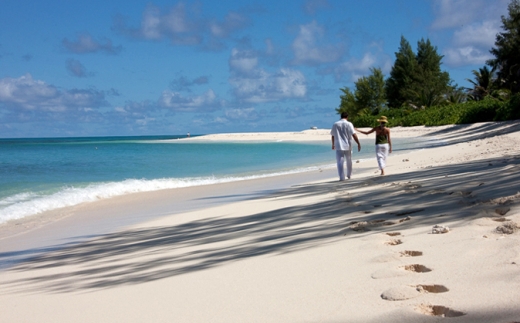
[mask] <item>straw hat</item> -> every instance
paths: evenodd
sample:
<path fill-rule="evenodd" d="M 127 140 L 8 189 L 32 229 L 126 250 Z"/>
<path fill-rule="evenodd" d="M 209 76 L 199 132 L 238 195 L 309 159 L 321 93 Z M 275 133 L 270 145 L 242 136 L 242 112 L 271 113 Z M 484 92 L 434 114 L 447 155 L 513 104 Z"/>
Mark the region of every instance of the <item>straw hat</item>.
<path fill-rule="evenodd" d="M 378 119 L 377 120 L 378 122 L 383 123 L 388 123 L 387 117 L 386 116 L 382 116 Z"/>

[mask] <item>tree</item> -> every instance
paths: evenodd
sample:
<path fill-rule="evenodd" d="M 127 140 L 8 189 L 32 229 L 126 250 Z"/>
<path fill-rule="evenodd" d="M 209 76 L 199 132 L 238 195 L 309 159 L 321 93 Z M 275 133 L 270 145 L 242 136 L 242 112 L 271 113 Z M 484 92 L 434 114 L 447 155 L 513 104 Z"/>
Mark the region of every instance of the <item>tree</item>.
<path fill-rule="evenodd" d="M 451 86 L 446 95 L 446 99 L 445 103 L 448 104 L 456 104 L 466 102 L 468 97 L 466 93 L 466 89 L 457 85 L 453 85 L 455 86 Z"/>
<path fill-rule="evenodd" d="M 429 40 L 422 39 L 418 42 L 417 55 L 414 54 L 408 41 L 402 36 L 399 50 L 396 54 L 396 60 L 386 83 L 386 91 L 388 99 L 388 105 L 392 108 L 398 108 L 404 105 L 409 105 L 419 107 L 428 107 L 440 104 L 445 101 L 447 95 L 452 89 L 450 86 L 450 77 L 448 73 L 441 71 L 442 60 L 443 56 L 437 53 L 437 47 L 433 46 Z"/>
<path fill-rule="evenodd" d="M 385 89 L 389 107 L 397 108 L 402 106 L 407 101 L 406 89 L 408 89 L 413 82 L 413 76 L 417 67 L 417 60 L 409 42 L 402 36 L 399 49 L 396 53 L 396 59 L 390 73 L 390 75 L 386 82 Z"/>
<path fill-rule="evenodd" d="M 386 108 L 385 83 L 383 74 L 381 68 L 370 68 L 371 74 L 360 78 L 355 82 L 355 91 L 353 92 L 347 87 L 339 89 L 344 93 L 340 97 L 341 101 L 340 106 L 336 111 L 339 113 L 345 112 L 349 113 L 350 118 L 355 118 L 356 116 L 369 114 L 376 115 L 382 110 Z"/>
<path fill-rule="evenodd" d="M 408 100 L 414 105 L 428 107 L 438 105 L 444 100 L 445 96 L 450 89 L 450 77 L 448 73 L 440 70 L 441 63 L 443 56 L 437 53 L 437 48 L 433 46 L 429 40 L 422 39 L 418 42 L 417 63 L 417 67 L 413 76 L 414 81 L 410 86 Z"/>
<path fill-rule="evenodd" d="M 335 110 L 340 114 L 343 112 L 347 112 L 349 115 L 351 119 L 360 114 L 359 112 L 360 108 L 356 101 L 356 99 L 354 93 L 347 87 L 339 89 L 344 93 L 340 97 L 340 106 Z"/>
<path fill-rule="evenodd" d="M 495 68 L 490 69 L 486 66 L 485 66 L 477 71 L 473 69 L 472 73 L 474 76 L 474 80 L 465 79 L 473 85 L 473 88 L 467 88 L 469 99 L 473 101 L 479 101 L 483 99 L 487 96 L 491 94 L 493 89 L 493 85 L 495 81 Z"/>
<path fill-rule="evenodd" d="M 363 76 L 355 83 L 356 87 L 356 99 L 359 106 L 367 108 L 367 112 L 374 115 L 378 114 L 381 110 L 385 109 L 386 105 L 385 85 L 384 76 L 380 68 L 371 68 L 370 70 L 372 74 L 368 76 Z"/>
<path fill-rule="evenodd" d="M 497 33 L 495 44 L 496 47 L 491 49 L 490 52 L 495 58 L 487 61 L 486 63 L 496 69 L 498 86 L 509 90 L 514 94 L 520 92 L 520 0 L 512 0 L 508 7 L 509 17 L 501 16 L 503 32 Z"/>

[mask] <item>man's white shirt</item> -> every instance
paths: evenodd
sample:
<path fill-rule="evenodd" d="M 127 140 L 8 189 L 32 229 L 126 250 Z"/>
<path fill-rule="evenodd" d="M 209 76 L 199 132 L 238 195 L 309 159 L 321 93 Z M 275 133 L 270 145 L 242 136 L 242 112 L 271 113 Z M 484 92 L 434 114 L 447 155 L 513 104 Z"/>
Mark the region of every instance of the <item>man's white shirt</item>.
<path fill-rule="evenodd" d="M 338 120 L 340 121 L 335 122 L 330 132 L 331 136 L 334 136 L 334 144 L 336 150 L 351 150 L 352 144 L 352 137 L 355 132 L 353 124 L 345 119 Z"/>

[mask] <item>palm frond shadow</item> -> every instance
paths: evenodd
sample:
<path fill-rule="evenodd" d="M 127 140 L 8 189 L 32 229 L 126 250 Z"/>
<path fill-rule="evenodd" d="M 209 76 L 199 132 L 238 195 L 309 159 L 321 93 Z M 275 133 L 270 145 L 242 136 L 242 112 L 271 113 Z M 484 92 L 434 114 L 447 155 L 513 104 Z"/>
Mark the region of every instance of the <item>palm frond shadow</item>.
<path fill-rule="evenodd" d="M 516 183 L 520 183 L 520 157 L 490 159 L 418 170 L 410 173 L 342 182 L 332 182 L 297 186 L 270 194 L 260 198 L 288 200 L 300 197 L 322 195 L 327 198 L 312 204 L 283 207 L 275 210 L 234 217 L 223 215 L 209 215 L 201 211 L 201 218 L 173 226 L 150 227 L 104 234 L 84 242 L 59 246 L 50 251 L 31 250 L 35 255 L 8 269 L 15 273 L 32 272 L 31 278 L 15 279 L 3 284 L 4 291 L 21 291 L 40 290 L 54 292 L 86 291 L 148 282 L 207 269 L 248 258 L 268 255 L 272 256 L 325 245 L 332 242 L 345 241 L 363 235 L 379 234 L 386 231 L 438 224 L 439 220 L 446 221 L 468 221 L 481 213 L 489 199 L 518 194 Z M 353 221 L 374 221 L 382 219 L 389 220 L 402 218 L 403 210 L 416 210 L 410 216 L 411 220 L 388 226 L 373 227 L 370 231 L 359 233 L 348 228 Z M 9 261 L 12 253 L 0 254 L 0 261 Z M 479 199 L 485 191 L 487 201 Z M 417 210 L 419 202 L 423 209 Z"/>
<path fill-rule="evenodd" d="M 510 121 L 495 123 L 484 123 L 475 127 L 472 129 L 466 129 L 473 125 L 471 124 L 457 125 L 452 128 L 448 128 L 436 131 L 428 134 L 428 137 L 443 135 L 443 139 L 447 141 L 451 144 L 455 144 L 475 140 L 490 138 L 496 136 L 520 131 L 520 120 L 513 120 L 515 121 Z"/>

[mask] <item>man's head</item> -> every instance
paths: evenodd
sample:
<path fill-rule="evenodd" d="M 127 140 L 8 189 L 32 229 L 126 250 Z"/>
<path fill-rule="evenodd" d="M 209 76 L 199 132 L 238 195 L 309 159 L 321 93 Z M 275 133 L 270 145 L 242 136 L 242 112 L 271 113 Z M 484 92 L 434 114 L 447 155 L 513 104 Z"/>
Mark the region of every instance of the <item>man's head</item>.
<path fill-rule="evenodd" d="M 346 112 L 342 112 L 341 115 L 341 119 L 347 119 L 348 117 L 348 113 Z"/>

